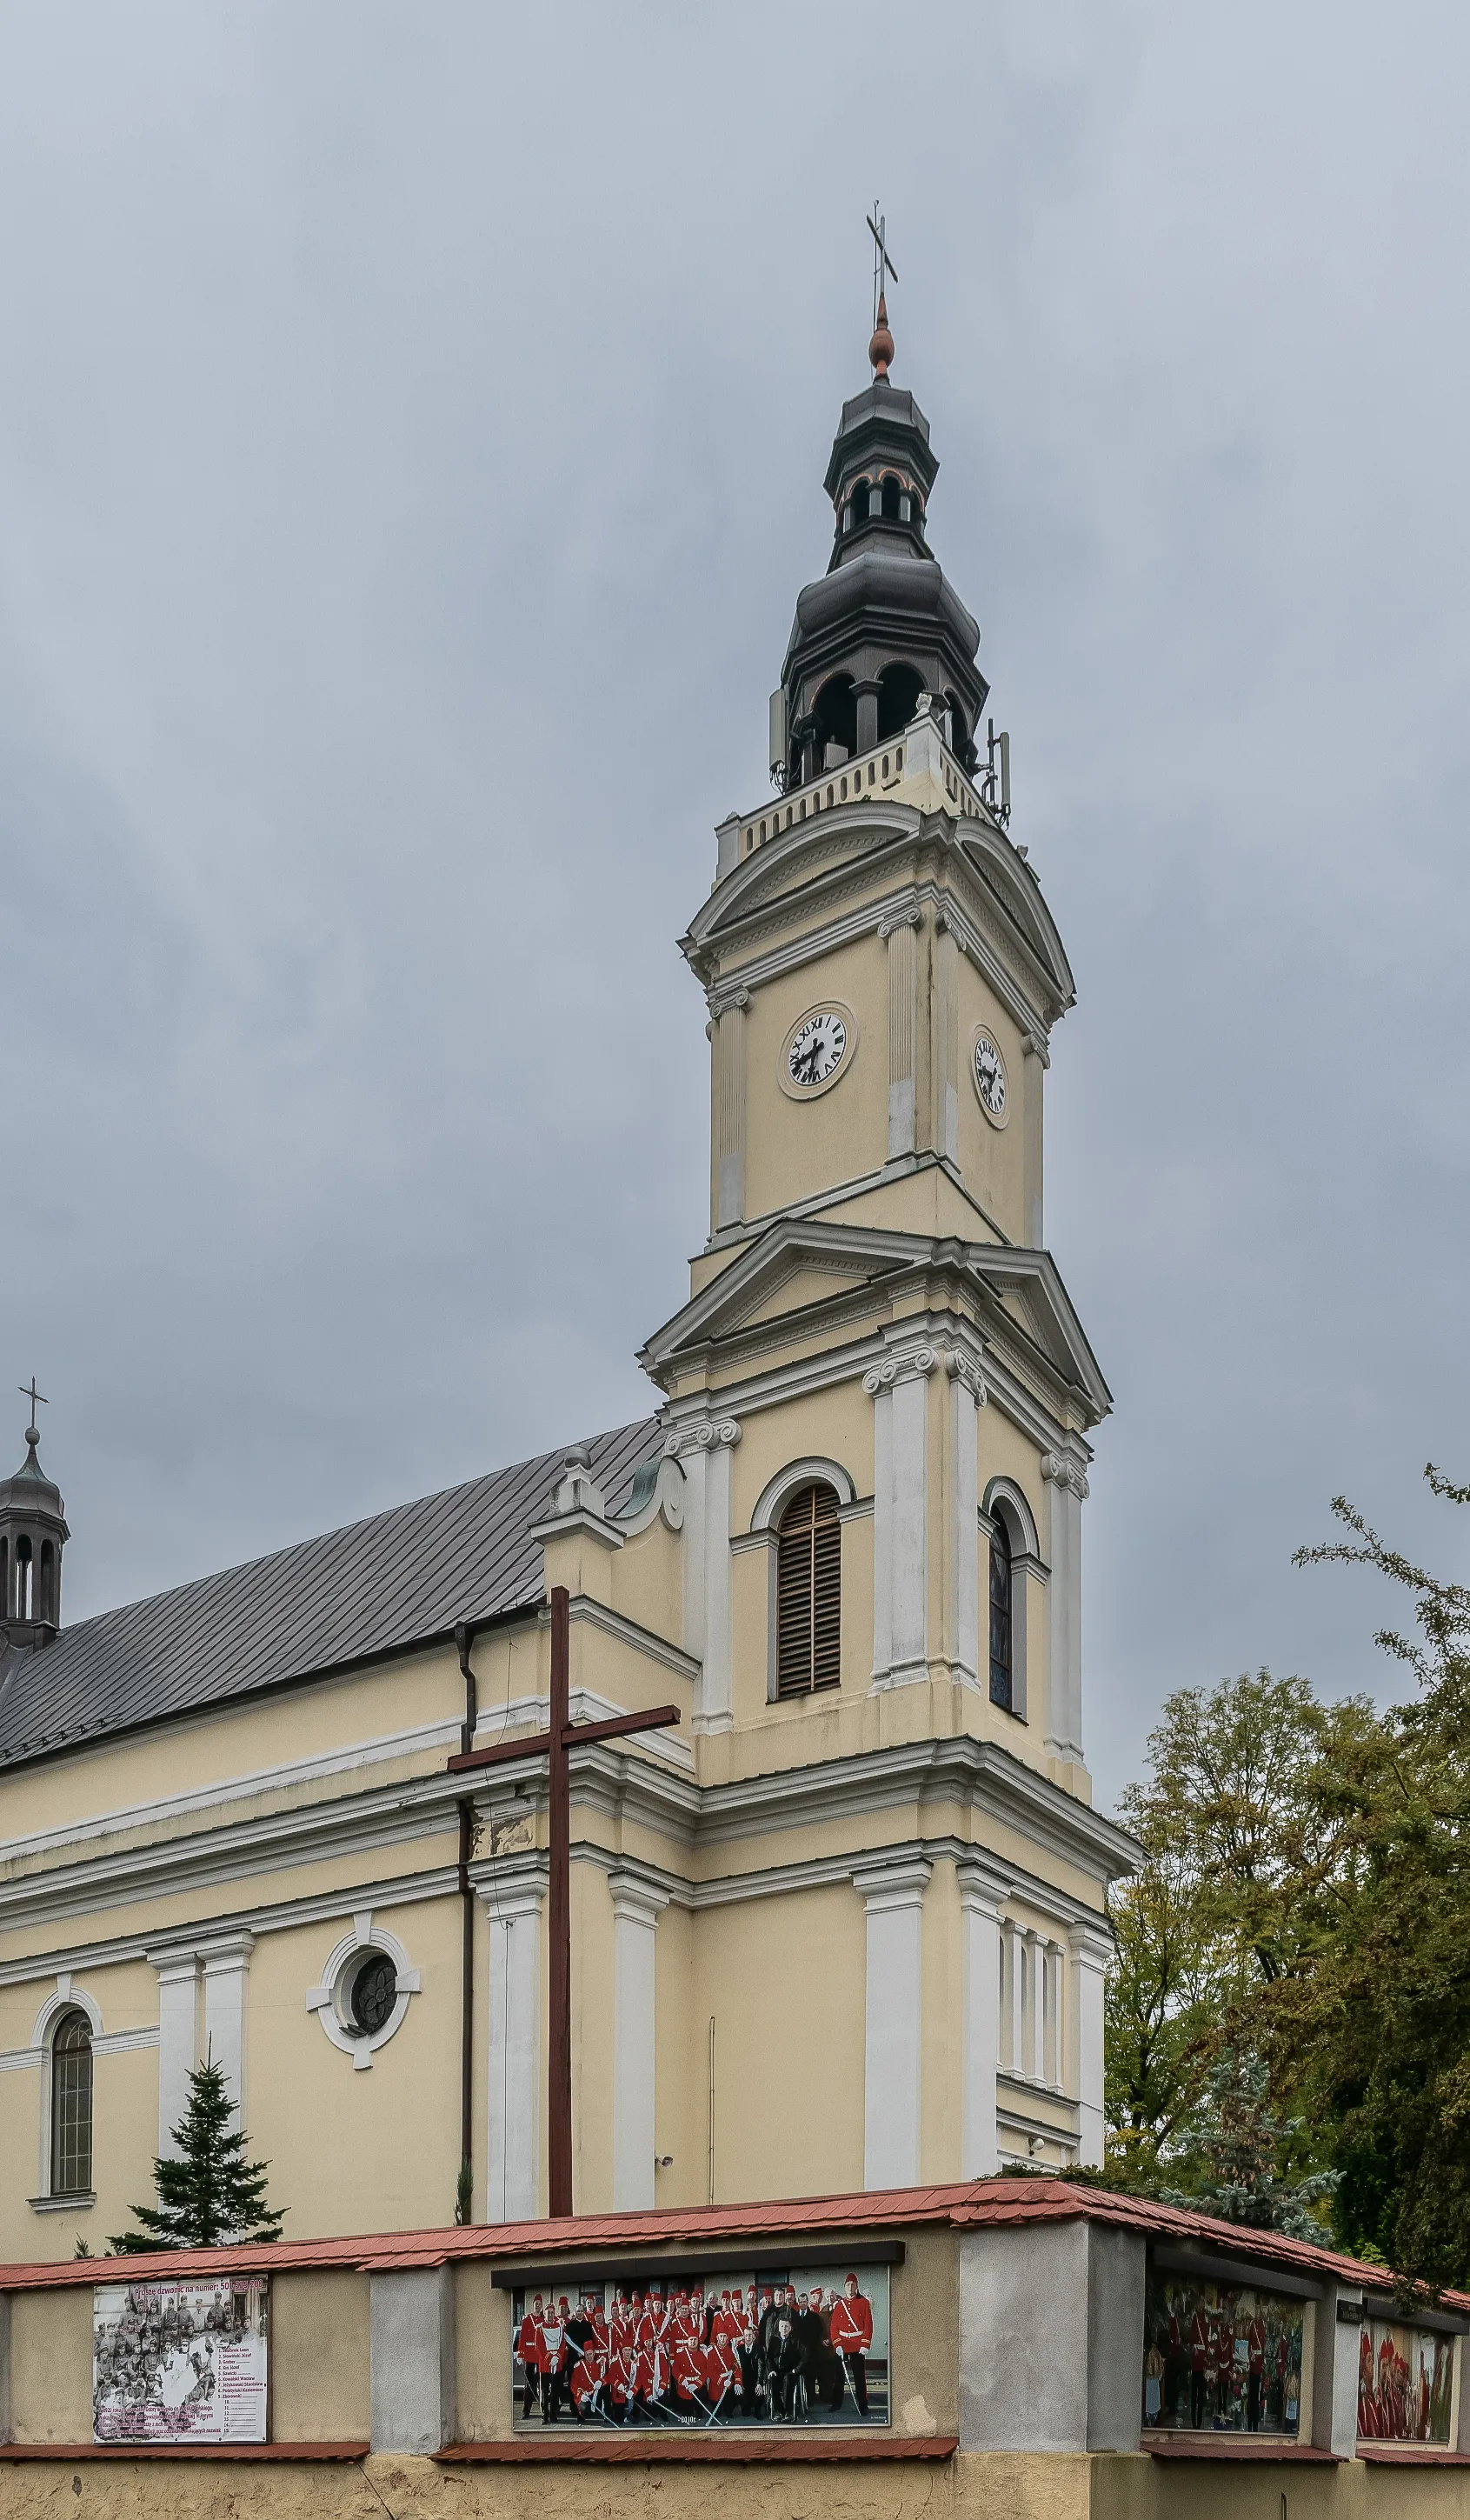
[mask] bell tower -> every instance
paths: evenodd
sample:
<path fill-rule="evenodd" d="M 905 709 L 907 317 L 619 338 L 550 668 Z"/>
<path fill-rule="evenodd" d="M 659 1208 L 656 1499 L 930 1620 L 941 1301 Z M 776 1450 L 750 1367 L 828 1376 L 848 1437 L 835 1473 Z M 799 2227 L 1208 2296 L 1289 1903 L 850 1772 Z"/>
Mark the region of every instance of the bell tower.
<path fill-rule="evenodd" d="M 1049 1030 L 1074 1000 L 1071 968 L 1024 848 L 1010 839 L 1008 803 L 979 765 L 975 741 L 990 688 L 977 662 L 980 631 L 932 552 L 928 509 L 938 470 L 926 416 L 890 375 L 895 345 L 881 298 L 869 352 L 873 381 L 844 405 L 824 482 L 834 519 L 828 569 L 801 591 L 771 716 L 774 800 L 719 827 L 716 883 L 682 943 L 708 995 L 712 1051 L 711 1237 L 695 1280 L 781 1214 L 1038 1248 L 1043 1241 L 1043 1101 Z"/>
<path fill-rule="evenodd" d="M 35 1404 L 42 1398 L 32 1385 L 26 1395 L 32 1403 L 32 1421 L 25 1430 L 26 1458 L 17 1473 L 0 1484 L 0 1631 L 11 1645 L 43 1646 L 53 1642 L 60 1624 L 62 1552 L 69 1535 L 60 1490 L 45 1474 L 38 1461 L 40 1434 L 34 1422 Z"/>

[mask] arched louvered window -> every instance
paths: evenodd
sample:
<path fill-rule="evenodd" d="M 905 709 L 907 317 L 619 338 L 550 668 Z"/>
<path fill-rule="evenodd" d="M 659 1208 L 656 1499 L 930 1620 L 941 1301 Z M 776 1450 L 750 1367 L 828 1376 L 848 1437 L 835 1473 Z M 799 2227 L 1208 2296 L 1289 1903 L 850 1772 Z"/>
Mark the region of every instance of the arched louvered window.
<path fill-rule="evenodd" d="M 54 2195 L 88 2194 L 92 2186 L 93 2126 L 93 2058 L 91 2026 L 82 2011 L 73 2008 L 63 2014 L 52 2037 L 51 2123 L 51 2188 Z"/>
<path fill-rule="evenodd" d="M 994 1704 L 1008 1711 L 1013 1709 L 1014 1695 L 1012 1597 L 1013 1575 L 1010 1539 L 1002 1513 L 995 1512 L 989 1557 L 989 1622 L 990 1698 Z"/>
<path fill-rule="evenodd" d="M 787 1503 L 779 1524 L 777 1557 L 777 1695 L 784 1698 L 840 1684 L 840 1583 L 841 1530 L 838 1496 L 827 1483 L 815 1483 L 801 1488 Z"/>

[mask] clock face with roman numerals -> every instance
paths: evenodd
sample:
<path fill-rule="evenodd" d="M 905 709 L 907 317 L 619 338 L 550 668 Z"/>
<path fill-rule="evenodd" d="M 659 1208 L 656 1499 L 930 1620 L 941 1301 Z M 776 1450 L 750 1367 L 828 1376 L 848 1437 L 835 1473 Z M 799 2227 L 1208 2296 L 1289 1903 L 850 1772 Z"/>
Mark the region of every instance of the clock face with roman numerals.
<path fill-rule="evenodd" d="M 781 1056 L 780 1080 L 786 1092 L 801 1100 L 818 1093 L 835 1081 L 853 1053 L 857 1029 L 848 1011 L 837 1004 L 828 1004 L 812 1008 L 797 1022 L 786 1037 Z"/>
<path fill-rule="evenodd" d="M 1003 1126 L 1008 1114 L 1008 1079 L 1002 1055 L 993 1036 L 983 1028 L 975 1036 L 972 1070 L 976 1091 L 983 1110 L 995 1126 Z"/>

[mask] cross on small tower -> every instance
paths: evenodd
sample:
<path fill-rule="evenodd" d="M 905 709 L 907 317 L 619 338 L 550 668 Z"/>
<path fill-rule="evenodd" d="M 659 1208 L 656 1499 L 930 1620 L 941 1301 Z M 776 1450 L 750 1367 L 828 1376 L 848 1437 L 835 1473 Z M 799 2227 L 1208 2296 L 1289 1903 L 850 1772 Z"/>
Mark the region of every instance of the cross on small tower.
<path fill-rule="evenodd" d="M 38 1392 L 33 1374 L 30 1385 L 19 1387 L 22 1396 L 27 1397 L 30 1403 L 30 1412 L 26 1442 L 39 1441 L 36 1418 L 37 1405 L 50 1405 L 46 1397 Z"/>
<path fill-rule="evenodd" d="M 884 272 L 898 285 L 899 277 L 886 249 L 886 217 L 880 214 L 880 205 L 876 201 L 867 222 L 874 244 L 873 325 L 876 332 L 883 309 Z"/>

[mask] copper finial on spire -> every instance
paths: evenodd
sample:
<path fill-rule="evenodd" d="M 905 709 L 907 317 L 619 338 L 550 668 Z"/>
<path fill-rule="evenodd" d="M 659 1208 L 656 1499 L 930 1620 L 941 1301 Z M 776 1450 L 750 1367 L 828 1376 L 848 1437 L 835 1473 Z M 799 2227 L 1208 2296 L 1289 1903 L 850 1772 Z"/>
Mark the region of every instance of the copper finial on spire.
<path fill-rule="evenodd" d="M 887 382 L 889 369 L 895 354 L 895 344 L 887 320 L 884 294 L 880 290 L 875 327 L 870 340 L 869 354 L 877 382 Z"/>
<path fill-rule="evenodd" d="M 875 374 L 875 381 L 886 382 L 895 352 L 893 337 L 888 325 L 884 282 L 885 273 L 898 285 L 898 276 L 886 249 L 886 218 L 879 213 L 879 205 L 876 201 L 867 222 L 874 243 L 874 304 L 873 327 L 869 355 Z"/>

